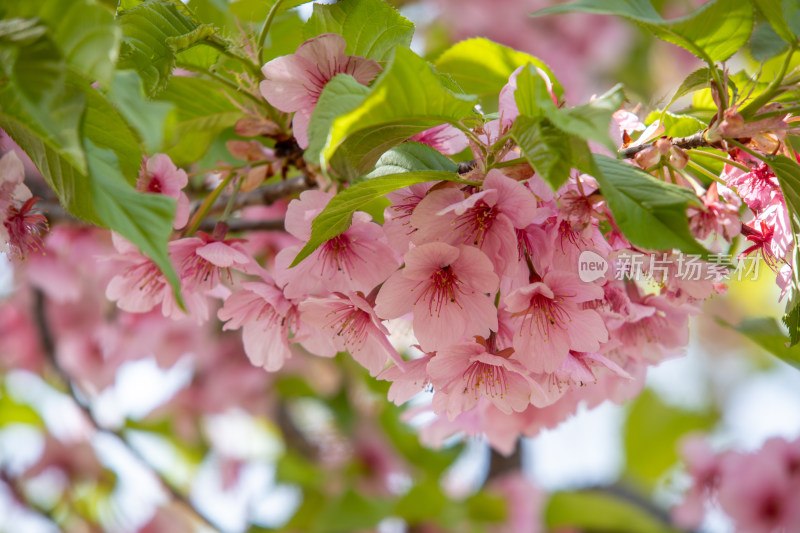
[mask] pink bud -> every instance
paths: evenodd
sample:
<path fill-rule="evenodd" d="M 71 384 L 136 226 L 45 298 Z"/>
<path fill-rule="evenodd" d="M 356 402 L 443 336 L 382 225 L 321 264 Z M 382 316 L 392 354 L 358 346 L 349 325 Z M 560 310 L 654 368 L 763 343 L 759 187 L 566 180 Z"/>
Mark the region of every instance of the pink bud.
<path fill-rule="evenodd" d="M 661 158 L 661 152 L 654 146 L 650 146 L 638 152 L 635 156 L 635 161 L 641 168 L 646 169 L 658 164 Z"/>

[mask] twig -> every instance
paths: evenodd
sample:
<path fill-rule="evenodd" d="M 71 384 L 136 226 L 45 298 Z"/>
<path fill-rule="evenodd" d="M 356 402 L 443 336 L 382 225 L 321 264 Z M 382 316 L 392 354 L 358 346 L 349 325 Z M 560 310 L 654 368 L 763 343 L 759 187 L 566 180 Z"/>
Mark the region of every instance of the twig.
<path fill-rule="evenodd" d="M 249 193 L 238 195 L 232 206 L 232 211 L 250 206 L 261 205 L 270 205 L 283 198 L 286 198 L 315 187 L 317 182 L 308 174 L 280 181 L 266 185 Z M 228 197 L 221 197 L 215 201 L 210 211 L 211 213 L 223 211 L 228 203 Z"/>
<path fill-rule="evenodd" d="M 285 229 L 283 219 L 263 220 L 253 220 L 236 219 L 226 221 L 228 232 L 261 231 L 281 231 Z M 201 223 L 199 229 L 207 233 L 214 229 L 219 220 L 207 219 Z"/>
<path fill-rule="evenodd" d="M 676 138 L 671 141 L 672 145 L 682 149 L 691 149 L 701 147 L 711 147 L 711 145 L 707 142 L 703 136 L 703 132 L 698 132 L 690 136 L 681 138 Z M 640 151 L 653 145 L 651 143 L 640 145 L 627 147 L 619 150 L 619 153 L 626 158 L 631 158 Z"/>
<path fill-rule="evenodd" d="M 45 357 L 52 369 L 65 386 L 76 405 L 81 409 L 96 432 L 115 438 L 144 466 L 151 471 L 162 487 L 171 497 L 174 501 L 184 506 L 198 519 L 213 530 L 218 532 L 223 531 L 196 508 L 191 503 L 185 496 L 177 491 L 146 459 L 135 447 L 131 445 L 122 431 L 109 429 L 100 425 L 92 412 L 90 407 L 77 391 L 74 382 L 58 362 L 55 355 L 55 345 L 46 315 L 44 293 L 39 289 L 34 289 L 33 315 Z"/>

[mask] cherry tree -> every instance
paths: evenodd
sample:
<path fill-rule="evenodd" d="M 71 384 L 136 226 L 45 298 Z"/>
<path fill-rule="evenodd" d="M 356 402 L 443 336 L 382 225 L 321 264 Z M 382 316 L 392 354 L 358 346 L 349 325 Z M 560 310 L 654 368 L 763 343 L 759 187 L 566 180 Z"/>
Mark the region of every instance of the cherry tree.
<path fill-rule="evenodd" d="M 708 317 L 735 282 L 772 272 L 784 317 L 716 318 L 717 331 L 751 341 L 791 366 L 800 367 L 800 276 L 796 261 L 800 231 L 800 164 L 798 138 L 800 4 L 795 0 L 713 0 L 689 10 L 642 0 L 582 0 L 569 4 L 532 3 L 533 18 L 523 20 L 519 2 L 438 3 L 439 19 L 417 28 L 393 6 L 381 0 L 344 0 L 328 5 L 289 0 L 35 0 L 0 5 L 0 122 L 5 150 L 0 160 L 0 233 L 14 278 L 0 306 L 0 428 L 33 432 L 38 449 L 26 459 L 0 458 L 0 483 L 13 512 L 65 531 L 665 531 L 700 531 L 710 513 L 724 514 L 739 531 L 792 531 L 800 527 L 800 440 L 771 439 L 758 451 L 736 450 L 690 431 L 713 433 L 720 411 L 693 412 L 664 404 L 644 385 L 651 368 L 686 353 L 692 320 Z M 626 428 L 628 470 L 618 483 L 546 494 L 522 468 L 523 443 L 585 409 L 608 403 L 631 405 Z M 134 365 L 146 362 L 184 381 L 142 413 L 108 414 L 108 398 L 121 390 Z M 485 442 L 490 450 L 487 479 L 465 489 L 453 481 L 469 446 Z M 669 63 L 686 72 L 663 98 L 637 58 L 647 51 L 655 68 Z M 154 486 L 148 500 L 125 506 L 128 462 Z M 240 502 L 239 518 L 227 520 L 202 493 L 205 484 Z M 295 495 L 283 518 L 266 518 L 262 510 L 283 488 Z M 614 67 L 632 89 L 598 80 L 599 70 Z M 68 407 L 69 432 L 43 397 Z M 146 442 L 173 454 L 165 464 Z M 247 437 L 229 438 L 235 425 Z"/>

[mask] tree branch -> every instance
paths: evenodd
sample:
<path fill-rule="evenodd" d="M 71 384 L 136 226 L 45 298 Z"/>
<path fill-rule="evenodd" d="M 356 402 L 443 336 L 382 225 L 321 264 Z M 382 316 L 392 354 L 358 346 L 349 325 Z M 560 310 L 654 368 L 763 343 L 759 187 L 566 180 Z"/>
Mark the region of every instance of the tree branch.
<path fill-rule="evenodd" d="M 173 500 L 187 509 L 199 520 L 216 532 L 223 531 L 219 527 L 192 505 L 190 501 L 166 480 L 128 440 L 122 431 L 109 429 L 101 426 L 93 414 L 90 407 L 78 392 L 74 383 L 71 378 L 58 362 L 55 353 L 55 345 L 46 314 L 44 293 L 39 289 L 34 289 L 33 315 L 45 357 L 52 369 L 68 391 L 76 405 L 80 408 L 96 432 L 115 438 L 127 449 L 129 453 L 153 474 L 160 484 L 162 488 Z"/>
<path fill-rule="evenodd" d="M 265 206 L 270 205 L 281 199 L 289 197 L 299 193 L 316 187 L 316 182 L 310 174 L 304 174 L 304 175 L 272 183 L 250 192 L 238 195 L 233 204 L 232 211 L 251 206 L 261 205 Z M 210 213 L 218 213 L 224 211 L 230 196 L 224 196 L 216 200 L 211 208 Z"/>
<path fill-rule="evenodd" d="M 521 442 L 518 438 L 514 450 L 508 457 L 503 455 L 491 448 L 489 470 L 486 481 L 488 482 L 509 473 L 520 472 L 522 468 L 522 449 Z"/>
<path fill-rule="evenodd" d="M 671 140 L 672 145 L 682 149 L 691 149 L 701 147 L 712 147 L 705 139 L 702 131 L 687 137 L 679 138 L 675 138 Z M 627 147 L 619 150 L 619 153 L 626 158 L 631 158 L 644 149 L 652 146 L 652 143 L 648 143 L 640 145 Z"/>

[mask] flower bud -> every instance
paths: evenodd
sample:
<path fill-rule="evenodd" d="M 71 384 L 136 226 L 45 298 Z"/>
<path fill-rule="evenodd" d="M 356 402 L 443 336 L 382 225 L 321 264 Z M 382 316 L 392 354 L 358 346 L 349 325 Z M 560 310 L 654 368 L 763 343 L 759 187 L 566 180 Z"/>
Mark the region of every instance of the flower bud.
<path fill-rule="evenodd" d="M 635 158 L 636 163 L 642 168 L 646 169 L 658 164 L 661 158 L 661 152 L 654 146 L 650 146 L 636 153 Z"/>
<path fill-rule="evenodd" d="M 667 156 L 672 146 L 671 142 L 669 139 L 662 137 L 655 141 L 654 145 L 663 156 Z"/>
<path fill-rule="evenodd" d="M 668 161 L 671 166 L 677 169 L 681 169 L 685 168 L 689 160 L 689 157 L 684 150 L 673 146 L 669 152 Z"/>

